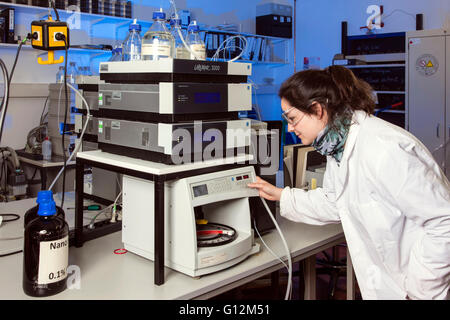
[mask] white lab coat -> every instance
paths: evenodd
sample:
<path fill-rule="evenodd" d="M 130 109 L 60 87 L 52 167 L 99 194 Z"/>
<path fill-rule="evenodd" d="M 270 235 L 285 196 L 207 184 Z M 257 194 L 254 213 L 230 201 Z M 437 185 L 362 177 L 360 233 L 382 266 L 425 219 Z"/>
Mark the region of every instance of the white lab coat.
<path fill-rule="evenodd" d="M 450 299 L 450 184 L 424 145 L 416 138 L 406 131 L 385 121 L 358 110 L 354 114 L 340 167 L 332 157 L 328 157 L 323 187 L 308 191 L 286 187 L 282 192 L 280 203 L 280 214 L 289 220 L 318 225 L 341 222 L 363 299 L 405 299 L 407 295 L 413 299 Z"/>

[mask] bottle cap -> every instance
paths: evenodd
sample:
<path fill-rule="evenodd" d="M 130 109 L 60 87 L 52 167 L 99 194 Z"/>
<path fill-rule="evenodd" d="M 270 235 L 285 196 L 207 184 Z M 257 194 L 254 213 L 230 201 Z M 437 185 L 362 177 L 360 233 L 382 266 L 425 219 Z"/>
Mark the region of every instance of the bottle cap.
<path fill-rule="evenodd" d="M 38 215 L 41 216 L 51 216 L 56 214 L 56 205 L 54 201 L 46 201 L 39 203 Z"/>
<path fill-rule="evenodd" d="M 38 193 L 36 202 L 39 203 L 49 201 L 53 201 L 53 195 L 51 190 L 45 190 L 43 191 L 39 191 Z"/>
<path fill-rule="evenodd" d="M 188 32 L 198 32 L 200 30 L 199 26 L 198 26 L 196 21 L 194 20 L 190 25 L 189 23 L 188 29 L 187 27 Z"/>
<path fill-rule="evenodd" d="M 170 23 L 171 26 L 178 25 L 176 26 L 181 26 L 181 19 L 177 18 L 171 18 Z"/>
<path fill-rule="evenodd" d="M 129 31 L 133 30 L 140 31 L 142 30 L 141 25 L 137 23 L 137 19 L 134 19 L 132 23 L 131 23 L 129 27 Z"/>
<path fill-rule="evenodd" d="M 166 18 L 166 14 L 164 12 L 160 11 L 157 11 L 153 12 L 153 17 L 154 21 L 156 19 L 164 19 Z"/>

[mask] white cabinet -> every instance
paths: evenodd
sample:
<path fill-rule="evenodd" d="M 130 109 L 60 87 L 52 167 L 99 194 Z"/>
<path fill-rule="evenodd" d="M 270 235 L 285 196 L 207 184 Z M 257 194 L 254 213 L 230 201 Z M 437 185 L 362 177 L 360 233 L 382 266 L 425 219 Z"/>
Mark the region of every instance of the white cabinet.
<path fill-rule="evenodd" d="M 450 99 L 448 94 L 450 85 L 446 79 L 450 79 L 450 38 L 444 30 L 425 30 L 408 32 L 406 38 L 407 53 L 406 57 L 407 71 L 407 85 L 408 125 L 409 131 L 424 143 L 433 155 L 448 177 L 450 176 L 450 146 L 449 142 L 450 130 Z"/>
<path fill-rule="evenodd" d="M 446 36 L 446 56 L 447 54 L 446 64 L 446 118 L 444 130 L 445 142 L 445 148 L 446 174 L 450 180 L 450 36 Z"/>

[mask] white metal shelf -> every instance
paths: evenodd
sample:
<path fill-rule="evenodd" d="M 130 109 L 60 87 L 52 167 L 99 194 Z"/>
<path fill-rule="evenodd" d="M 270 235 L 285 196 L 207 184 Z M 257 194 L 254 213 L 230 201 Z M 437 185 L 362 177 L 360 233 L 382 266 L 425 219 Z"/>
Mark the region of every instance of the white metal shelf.
<path fill-rule="evenodd" d="M 397 61 L 405 61 L 406 55 L 405 53 L 386 53 L 384 54 L 375 54 L 355 55 L 351 55 L 345 56 L 345 59 L 356 59 L 361 60 L 367 62 L 385 62 L 387 63 Z"/>
<path fill-rule="evenodd" d="M 72 15 L 72 14 L 77 13 L 81 14 L 85 18 L 93 20 L 97 20 L 102 18 L 120 21 L 127 21 L 132 22 L 132 18 L 119 17 L 115 16 L 106 15 L 83 12 L 69 11 L 65 9 L 57 9 L 60 18 Z M 50 8 L 46 7 L 34 6 L 30 5 L 20 4 L 5 2 L 0 1 L 0 5 L 3 6 L 14 7 L 12 8 L 18 9 L 18 11 L 30 13 L 48 13 Z M 51 11 L 52 17 L 55 18 L 53 8 Z M 137 21 L 140 22 L 142 21 Z"/>
<path fill-rule="evenodd" d="M 400 64 L 396 64 L 395 63 L 391 64 L 373 64 L 367 65 L 369 64 L 361 65 L 350 65 L 344 66 L 351 69 L 364 68 L 374 68 L 391 67 L 405 67 L 405 65 L 404 63 Z"/>
<path fill-rule="evenodd" d="M 225 34 L 236 35 L 240 35 L 246 37 L 252 37 L 263 38 L 276 41 L 288 41 L 292 39 L 290 38 L 285 38 L 270 36 L 256 34 L 246 33 L 245 32 L 229 31 L 224 30 L 209 28 L 203 28 L 199 31 L 202 32 L 207 32 Z"/>
<path fill-rule="evenodd" d="M 403 91 L 374 91 L 374 93 L 379 94 L 404 94 L 407 92 Z"/>
<path fill-rule="evenodd" d="M 88 13 L 84 12 L 70 11 L 63 9 L 57 9 L 61 20 L 73 19 L 73 14 L 78 14 L 82 22 L 80 23 L 89 23 L 89 34 L 90 38 L 93 38 L 93 27 L 97 25 L 108 24 L 112 24 L 116 25 L 116 29 L 120 28 L 128 23 L 133 22 L 132 18 L 119 17 L 99 14 Z M 246 62 L 258 65 L 265 65 L 271 67 L 277 67 L 286 65 L 290 63 L 289 42 L 292 39 L 267 36 L 240 32 L 230 31 L 208 28 L 202 28 L 200 32 L 209 32 L 221 34 L 240 35 L 250 38 L 258 38 L 270 40 L 274 44 L 285 43 L 285 59 L 281 61 L 276 61 L 238 60 L 240 62 Z M 49 10 L 49 8 L 29 5 L 11 3 L 0 1 L 0 6 L 6 6 L 14 8 L 18 14 L 24 13 L 29 14 L 35 14 L 37 19 L 41 19 L 50 13 L 55 20 L 54 10 Z M 75 48 L 70 48 L 71 51 L 96 54 L 107 53 L 111 51 L 102 50 Z M 142 25 L 143 29 L 148 29 L 153 22 L 141 20 L 137 20 L 138 23 Z M 12 48 L 17 47 L 17 44 L 1 44 L 0 48 Z M 25 45 L 21 48 L 28 49 L 32 47 L 28 45 Z"/>
<path fill-rule="evenodd" d="M 111 50 L 90 49 L 82 48 L 69 48 L 69 51 L 88 53 L 95 54 L 102 54 L 102 53 L 106 54 L 111 53 Z M 0 44 L 0 48 L 9 49 L 14 49 L 16 50 L 18 48 L 19 44 L 1 43 Z M 47 53 L 47 51 L 39 50 L 40 49 L 35 49 L 30 45 L 22 45 L 22 50 L 35 50 L 40 51 L 43 53 Z M 63 50 L 56 50 L 59 51 L 63 52 Z"/>
<path fill-rule="evenodd" d="M 383 109 L 375 109 L 375 113 L 376 112 L 380 111 L 380 113 L 393 113 L 400 114 L 404 114 L 407 112 L 404 110 L 393 110 L 387 109 L 389 110 L 379 111 Z"/>

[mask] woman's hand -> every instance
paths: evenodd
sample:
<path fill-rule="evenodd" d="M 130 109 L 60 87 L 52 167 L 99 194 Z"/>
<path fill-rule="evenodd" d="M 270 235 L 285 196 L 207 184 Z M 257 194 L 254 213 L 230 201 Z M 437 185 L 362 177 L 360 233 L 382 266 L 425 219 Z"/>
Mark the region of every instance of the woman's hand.
<path fill-rule="evenodd" d="M 281 188 L 276 187 L 264 180 L 259 177 L 256 177 L 256 181 L 253 183 L 248 184 L 248 187 L 258 189 L 259 193 L 260 196 L 267 200 L 274 201 L 280 201 L 281 195 L 283 189 Z"/>

